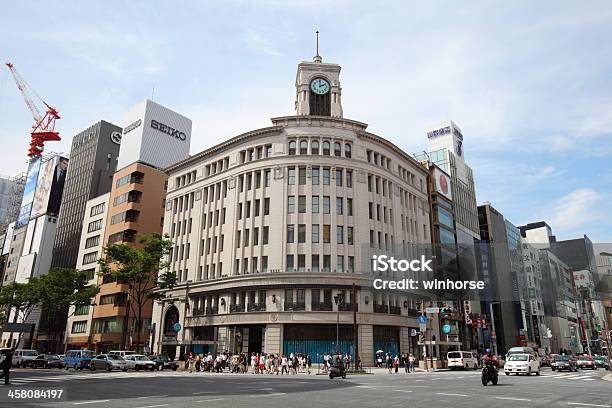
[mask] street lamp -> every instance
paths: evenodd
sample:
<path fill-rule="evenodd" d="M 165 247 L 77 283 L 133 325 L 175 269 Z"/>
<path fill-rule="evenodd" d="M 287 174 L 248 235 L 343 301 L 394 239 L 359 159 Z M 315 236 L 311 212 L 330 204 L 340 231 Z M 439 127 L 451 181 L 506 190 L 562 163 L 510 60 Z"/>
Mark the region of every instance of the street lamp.
<path fill-rule="evenodd" d="M 336 354 L 338 355 L 340 351 L 339 348 L 339 317 L 340 305 L 343 304 L 344 299 L 343 298 L 343 293 L 338 293 L 338 294 L 334 296 L 334 301 L 336 305 L 337 311 L 337 317 L 336 338 Z"/>

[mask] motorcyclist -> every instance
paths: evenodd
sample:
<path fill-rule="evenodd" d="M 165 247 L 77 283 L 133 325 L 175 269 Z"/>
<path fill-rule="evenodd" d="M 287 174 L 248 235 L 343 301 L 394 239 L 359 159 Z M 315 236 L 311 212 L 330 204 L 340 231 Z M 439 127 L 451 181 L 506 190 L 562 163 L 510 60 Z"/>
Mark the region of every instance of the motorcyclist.
<path fill-rule="evenodd" d="M 492 354 L 491 349 L 487 348 L 486 350 L 486 354 L 482 357 L 482 361 L 483 365 L 486 365 L 488 361 L 489 362 L 493 364 L 496 369 L 497 369 L 498 365 L 498 360 L 496 355 Z"/>

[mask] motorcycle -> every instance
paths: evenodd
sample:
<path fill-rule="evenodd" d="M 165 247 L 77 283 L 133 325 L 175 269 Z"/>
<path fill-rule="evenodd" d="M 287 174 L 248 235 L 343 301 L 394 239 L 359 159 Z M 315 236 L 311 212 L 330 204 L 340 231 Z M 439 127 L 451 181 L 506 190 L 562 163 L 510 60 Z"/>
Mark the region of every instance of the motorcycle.
<path fill-rule="evenodd" d="M 481 379 L 483 386 L 487 386 L 488 382 L 490 382 L 494 385 L 497 385 L 498 381 L 498 371 L 493 362 L 487 361 L 484 366 L 482 372 Z"/>

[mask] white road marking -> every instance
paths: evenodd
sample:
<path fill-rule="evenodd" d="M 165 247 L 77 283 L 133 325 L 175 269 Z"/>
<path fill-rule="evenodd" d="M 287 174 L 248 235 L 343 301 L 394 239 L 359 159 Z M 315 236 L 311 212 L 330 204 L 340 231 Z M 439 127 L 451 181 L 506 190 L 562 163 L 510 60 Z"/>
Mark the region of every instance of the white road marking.
<path fill-rule="evenodd" d="M 197 403 L 208 402 L 224 400 L 224 398 L 211 398 L 213 399 L 208 399 L 204 400 L 194 401 Z"/>
<path fill-rule="evenodd" d="M 168 406 L 168 404 L 162 404 L 158 405 L 152 405 L 148 406 L 138 407 L 136 408 L 156 408 Z"/>
<path fill-rule="evenodd" d="M 600 405 L 596 404 L 580 403 L 568 402 L 568 405 L 585 406 L 594 407 L 598 407 L 609 408 L 609 405 Z"/>
<path fill-rule="evenodd" d="M 454 396 L 467 397 L 467 395 L 463 394 L 447 393 L 435 393 L 438 395 L 450 396 Z"/>
<path fill-rule="evenodd" d="M 399 392 L 410 393 L 414 392 L 411 390 L 399 390 L 397 389 L 393 391 Z"/>
<path fill-rule="evenodd" d="M 81 405 L 88 404 L 101 403 L 108 402 L 111 400 L 92 400 L 92 401 L 74 402 L 73 405 Z"/>
<path fill-rule="evenodd" d="M 532 400 L 528 399 L 517 398 L 507 397 L 494 397 L 497 398 L 495 399 L 504 400 L 522 401 L 530 402 Z"/>
<path fill-rule="evenodd" d="M 169 396 L 167 395 L 156 395 L 154 396 L 143 396 L 137 397 L 137 399 L 141 399 L 154 398 L 160 398 Z"/>

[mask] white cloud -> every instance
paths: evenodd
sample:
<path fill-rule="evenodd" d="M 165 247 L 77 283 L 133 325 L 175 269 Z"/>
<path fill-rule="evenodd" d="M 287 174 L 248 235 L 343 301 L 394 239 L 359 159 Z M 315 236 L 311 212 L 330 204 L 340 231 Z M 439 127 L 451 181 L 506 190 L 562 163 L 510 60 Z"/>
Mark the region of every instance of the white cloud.
<path fill-rule="evenodd" d="M 552 214 L 550 218 L 550 224 L 557 230 L 565 232 L 582 228 L 598 220 L 603 219 L 604 215 L 600 210 L 602 207 L 603 194 L 600 193 L 590 188 L 581 188 L 573 191 L 559 199 L 554 206 Z"/>
<path fill-rule="evenodd" d="M 261 33 L 249 28 L 248 27 L 245 31 L 243 38 L 244 41 L 249 48 L 255 51 L 269 56 L 273 56 L 278 57 L 285 56 L 285 54 L 277 49 L 272 41 Z"/>

